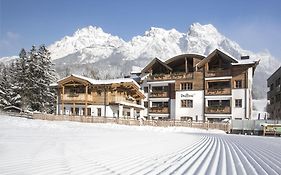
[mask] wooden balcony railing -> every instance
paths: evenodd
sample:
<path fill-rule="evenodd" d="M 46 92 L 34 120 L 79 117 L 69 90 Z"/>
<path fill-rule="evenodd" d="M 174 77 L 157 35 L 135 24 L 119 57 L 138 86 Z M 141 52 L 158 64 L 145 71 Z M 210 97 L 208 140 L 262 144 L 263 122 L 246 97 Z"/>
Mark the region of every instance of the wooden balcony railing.
<path fill-rule="evenodd" d="M 150 93 L 150 97 L 159 98 L 168 97 L 168 92 L 162 91 L 155 91 L 157 92 L 152 92 Z"/>
<path fill-rule="evenodd" d="M 65 101 L 78 102 L 82 102 L 86 101 L 86 97 L 88 102 L 91 101 L 92 101 L 92 96 L 89 94 L 84 94 L 72 93 L 70 94 L 64 94 L 62 95 L 62 99 Z"/>
<path fill-rule="evenodd" d="M 168 107 L 152 107 L 149 109 L 149 113 L 155 113 L 164 114 L 168 114 L 169 112 Z"/>
<path fill-rule="evenodd" d="M 205 107 L 205 113 L 214 114 L 231 114 L 231 107 L 229 106 L 208 106 L 210 107 Z"/>
<path fill-rule="evenodd" d="M 210 70 L 205 73 L 205 77 L 220 77 L 227 76 L 231 76 L 231 70 L 229 69 L 225 69 L 227 70 Z"/>
<path fill-rule="evenodd" d="M 231 88 L 221 88 L 217 89 L 206 89 L 205 91 L 205 95 L 231 95 Z"/>
<path fill-rule="evenodd" d="M 192 79 L 193 77 L 193 73 L 174 73 L 172 74 L 160 74 L 150 75 L 148 78 L 148 80 L 152 81 L 167 80 L 182 79 Z"/>

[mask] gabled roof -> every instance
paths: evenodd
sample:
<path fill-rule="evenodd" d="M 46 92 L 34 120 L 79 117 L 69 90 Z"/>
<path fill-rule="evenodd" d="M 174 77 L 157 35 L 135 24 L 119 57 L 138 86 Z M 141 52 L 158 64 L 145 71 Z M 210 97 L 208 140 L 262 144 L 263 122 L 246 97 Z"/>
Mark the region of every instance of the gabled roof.
<path fill-rule="evenodd" d="M 158 63 L 170 71 L 172 71 L 172 68 L 170 67 L 164 62 L 157 58 L 155 58 L 140 72 L 144 73 L 149 71 L 148 70 L 155 64 Z"/>
<path fill-rule="evenodd" d="M 196 65 L 199 68 L 203 67 L 203 66 L 211 60 L 214 56 L 218 54 L 219 55 L 225 59 L 229 61 L 231 62 L 229 63 L 239 63 L 239 61 L 230 55 L 218 49 L 216 49 L 205 58 Z"/>
<path fill-rule="evenodd" d="M 206 56 L 198 54 L 193 54 L 194 53 L 190 54 L 183 54 L 175 56 L 165 61 L 166 64 L 169 64 L 176 61 L 180 59 L 187 58 L 197 58 L 201 59 L 201 60 L 205 58 Z"/>

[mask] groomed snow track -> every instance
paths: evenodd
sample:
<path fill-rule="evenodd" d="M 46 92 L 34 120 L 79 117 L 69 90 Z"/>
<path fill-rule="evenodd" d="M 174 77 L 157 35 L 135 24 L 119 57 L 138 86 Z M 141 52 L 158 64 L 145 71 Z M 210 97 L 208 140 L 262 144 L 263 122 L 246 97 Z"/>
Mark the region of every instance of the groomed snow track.
<path fill-rule="evenodd" d="M 239 175 L 246 174 L 254 175 L 255 174 L 281 174 L 281 139 L 276 137 L 266 137 L 235 135 L 182 132 L 172 132 L 164 130 L 158 131 L 144 129 L 140 131 L 129 127 L 122 128 L 121 126 L 105 127 L 102 125 L 82 124 L 69 122 L 56 122 L 25 120 L 23 125 L 18 122 L 13 123 L 13 119 L 8 122 L 0 119 L 0 174 L 53 174 L 154 174 L 220 174 L 224 175 L 235 174 Z"/>

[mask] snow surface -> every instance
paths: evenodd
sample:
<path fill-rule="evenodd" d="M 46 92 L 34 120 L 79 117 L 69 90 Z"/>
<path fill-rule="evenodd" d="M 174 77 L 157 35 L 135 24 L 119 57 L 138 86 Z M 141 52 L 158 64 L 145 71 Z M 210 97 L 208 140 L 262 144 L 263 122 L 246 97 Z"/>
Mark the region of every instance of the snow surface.
<path fill-rule="evenodd" d="M 278 138 L 227 135 L 217 131 L 212 132 L 197 129 L 187 128 L 171 128 L 127 126 L 108 124 L 100 124 L 80 123 L 64 121 L 47 121 L 18 118 L 6 116 L 0 116 L 0 174 L 104 174 L 240 174 L 281 174 L 281 155 L 280 151 L 281 140 Z"/>

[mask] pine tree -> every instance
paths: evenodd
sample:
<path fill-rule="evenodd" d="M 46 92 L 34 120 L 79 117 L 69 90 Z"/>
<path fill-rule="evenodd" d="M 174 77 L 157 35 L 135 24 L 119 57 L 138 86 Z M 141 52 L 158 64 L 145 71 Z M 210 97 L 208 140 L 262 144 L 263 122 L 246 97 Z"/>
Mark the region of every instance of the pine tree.
<path fill-rule="evenodd" d="M 53 70 L 53 65 L 51 61 L 50 54 L 44 45 L 41 45 L 38 50 L 34 45 L 28 53 L 23 48 L 19 55 L 20 57 L 15 64 L 13 79 L 15 80 L 13 84 L 14 92 L 18 93 L 21 100 L 20 104 L 23 110 L 42 111 L 47 112 L 51 112 L 55 109 L 53 106 L 55 102 L 55 94 L 54 89 L 50 88 L 50 84 L 56 81 L 56 73 L 54 69 Z"/>
<path fill-rule="evenodd" d="M 3 65 L 0 66 L 1 68 L 0 73 L 1 71 L 0 82 L 0 108 L 2 108 L 2 109 L 8 106 L 15 106 L 19 107 L 20 103 L 20 97 L 14 90 L 13 79 L 11 75 L 13 75 L 10 73 L 14 72 L 10 69 L 13 68 L 13 62 L 10 67 Z"/>

